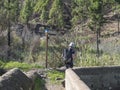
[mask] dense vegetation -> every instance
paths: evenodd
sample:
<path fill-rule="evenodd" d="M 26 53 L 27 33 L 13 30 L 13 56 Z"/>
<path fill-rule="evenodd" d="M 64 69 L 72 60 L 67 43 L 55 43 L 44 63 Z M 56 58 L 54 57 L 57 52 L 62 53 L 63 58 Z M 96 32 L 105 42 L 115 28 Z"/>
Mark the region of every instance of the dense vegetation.
<path fill-rule="evenodd" d="M 76 47 L 77 55 L 75 62 L 76 67 L 77 66 L 93 66 L 100 65 L 98 66 L 111 65 L 119 65 L 119 62 L 118 64 L 120 58 L 119 54 L 120 54 L 119 46 L 120 42 L 119 36 L 120 30 L 119 32 L 120 6 L 120 1 L 118 0 L 63 0 L 1 0 L 0 3 L 0 57 L 1 61 L 7 62 L 12 60 L 13 61 L 36 63 L 42 66 L 45 66 L 46 46 L 45 48 L 46 42 L 44 38 L 45 35 L 44 30 L 47 29 L 52 33 L 56 32 L 54 33 L 57 35 L 51 34 L 48 35 L 48 66 L 51 67 L 59 67 L 63 65 L 61 54 L 62 53 L 62 49 L 65 47 L 72 41 L 76 43 Z M 110 53 L 108 52 L 113 52 L 111 48 L 116 47 L 115 53 Z M 111 37 L 113 37 L 112 39 L 116 40 L 116 42 L 111 41 Z M 105 46 L 109 47 L 107 50 Z"/>

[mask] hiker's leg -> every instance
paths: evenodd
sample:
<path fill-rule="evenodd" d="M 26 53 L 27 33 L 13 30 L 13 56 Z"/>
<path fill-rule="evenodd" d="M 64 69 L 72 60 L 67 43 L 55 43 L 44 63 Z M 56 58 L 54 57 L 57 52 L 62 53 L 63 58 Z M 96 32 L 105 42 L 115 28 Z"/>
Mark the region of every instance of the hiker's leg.
<path fill-rule="evenodd" d="M 70 68 L 73 68 L 73 62 L 71 60 L 70 64 Z"/>
<path fill-rule="evenodd" d="M 68 63 L 67 61 L 66 66 L 67 69 L 71 67 L 71 65 L 69 61 Z"/>
<path fill-rule="evenodd" d="M 66 68 L 68 68 L 68 64 L 66 62 L 65 64 Z"/>

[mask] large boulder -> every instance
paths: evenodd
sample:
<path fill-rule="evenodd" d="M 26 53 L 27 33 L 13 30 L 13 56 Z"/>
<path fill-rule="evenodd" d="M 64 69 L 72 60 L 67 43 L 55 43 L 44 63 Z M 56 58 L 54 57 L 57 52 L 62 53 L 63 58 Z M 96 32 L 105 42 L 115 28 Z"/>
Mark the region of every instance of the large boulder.
<path fill-rule="evenodd" d="M 32 85 L 32 80 L 25 75 L 22 71 L 16 68 L 15 68 L 13 69 L 12 69 L 0 77 L 0 90 L 31 90 L 31 85 L 32 87 L 31 83 Z"/>
<path fill-rule="evenodd" d="M 35 86 L 35 81 L 38 77 L 39 78 L 41 79 L 40 74 L 39 76 L 36 70 L 32 70 L 26 73 L 26 75 L 32 80 L 31 89 L 34 90 Z"/>
<path fill-rule="evenodd" d="M 31 90 L 37 90 L 35 89 L 36 87 L 37 85 L 38 87 L 38 83 L 40 88 L 42 90 L 47 90 L 45 85 L 44 82 L 45 81 L 41 82 L 35 82 L 39 80 L 43 80 L 46 78 L 46 74 L 45 74 L 44 70 L 40 69 L 34 70 L 36 69 L 32 70 L 31 70 L 26 73 L 27 77 L 29 77 L 32 81 L 32 83 L 31 88 L 32 86 Z"/>

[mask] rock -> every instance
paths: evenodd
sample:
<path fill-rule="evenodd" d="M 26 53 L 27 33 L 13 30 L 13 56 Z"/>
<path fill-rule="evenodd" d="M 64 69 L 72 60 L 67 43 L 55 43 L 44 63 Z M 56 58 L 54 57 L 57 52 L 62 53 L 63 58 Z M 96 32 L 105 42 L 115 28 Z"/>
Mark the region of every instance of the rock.
<path fill-rule="evenodd" d="M 31 90 L 31 88 L 32 80 L 25 75 L 22 71 L 16 68 L 15 68 L 11 70 L 6 73 L 0 77 L 0 90 Z"/>
<path fill-rule="evenodd" d="M 32 90 L 34 90 L 36 85 L 36 82 L 34 82 L 38 79 L 42 79 L 40 80 L 44 79 L 44 75 L 42 70 L 31 70 L 25 74 L 32 80 Z M 40 87 L 43 89 L 44 87 L 44 90 L 46 90 L 45 87 L 45 86 Z"/>
<path fill-rule="evenodd" d="M 0 76 L 4 74 L 5 72 L 6 74 L 6 70 L 5 70 L 1 68 L 0 69 Z"/>
<path fill-rule="evenodd" d="M 37 70 L 32 70 L 26 73 L 26 75 L 31 79 L 34 81 L 35 79 L 39 77 L 40 79 L 41 77 L 37 72 Z"/>

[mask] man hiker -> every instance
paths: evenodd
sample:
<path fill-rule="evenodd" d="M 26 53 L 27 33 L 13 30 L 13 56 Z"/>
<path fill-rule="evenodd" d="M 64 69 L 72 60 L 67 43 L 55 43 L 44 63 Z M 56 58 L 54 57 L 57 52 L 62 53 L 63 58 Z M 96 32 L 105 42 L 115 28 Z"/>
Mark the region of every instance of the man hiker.
<path fill-rule="evenodd" d="M 72 41 L 69 45 L 69 47 L 63 51 L 63 56 L 66 68 L 73 68 L 73 60 L 75 56 L 75 50 L 74 49 L 75 45 Z"/>

